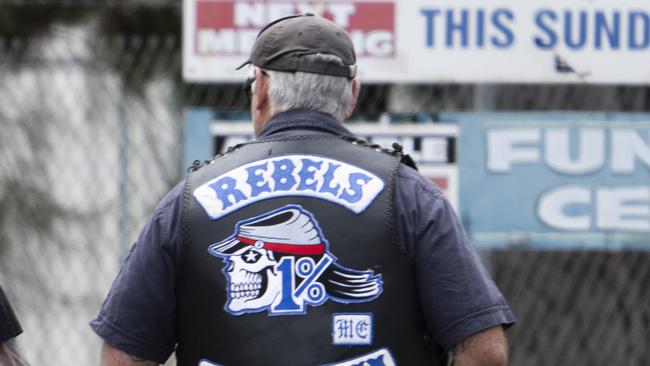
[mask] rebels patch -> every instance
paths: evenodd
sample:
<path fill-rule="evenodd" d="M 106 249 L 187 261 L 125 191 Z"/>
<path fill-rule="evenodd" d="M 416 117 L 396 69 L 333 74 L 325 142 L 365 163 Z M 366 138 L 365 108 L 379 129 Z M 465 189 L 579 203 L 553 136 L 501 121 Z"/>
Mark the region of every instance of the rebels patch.
<path fill-rule="evenodd" d="M 216 220 L 247 205 L 266 199 L 285 196 L 306 196 L 326 200 L 345 207 L 356 214 L 363 212 L 373 201 L 383 189 L 385 185 L 382 179 L 368 171 L 347 163 L 328 158 L 310 155 L 288 155 L 255 161 L 232 170 L 213 179 L 194 190 L 193 195 L 211 219 Z"/>
<path fill-rule="evenodd" d="M 382 293 L 382 283 L 381 274 L 374 274 L 372 270 L 356 270 L 344 267 L 337 263 L 337 259 L 329 250 L 329 245 L 312 213 L 297 205 L 288 205 L 279 209 L 237 223 L 234 234 L 226 239 L 209 246 L 208 252 L 212 255 L 222 258 L 226 265 L 223 270 L 227 280 L 227 301 L 224 308 L 229 313 L 235 315 L 268 311 L 269 315 L 282 315 L 305 314 L 308 306 L 318 306 L 329 300 L 344 303 L 355 303 L 372 301 Z"/>

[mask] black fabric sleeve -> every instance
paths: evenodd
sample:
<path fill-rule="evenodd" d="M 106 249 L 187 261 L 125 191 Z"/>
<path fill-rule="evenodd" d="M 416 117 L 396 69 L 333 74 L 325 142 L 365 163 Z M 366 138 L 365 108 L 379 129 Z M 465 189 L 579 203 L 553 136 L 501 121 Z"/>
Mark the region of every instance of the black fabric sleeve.
<path fill-rule="evenodd" d="M 12 309 L 6 296 L 1 287 L 0 288 L 0 343 L 4 342 L 19 335 L 22 331 L 18 321 Z"/>

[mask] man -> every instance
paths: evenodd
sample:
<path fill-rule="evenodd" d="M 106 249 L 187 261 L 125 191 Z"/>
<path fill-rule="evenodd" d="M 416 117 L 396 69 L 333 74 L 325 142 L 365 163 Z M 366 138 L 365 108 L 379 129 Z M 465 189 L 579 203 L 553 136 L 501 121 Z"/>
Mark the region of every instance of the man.
<path fill-rule="evenodd" d="M 6 297 L 1 287 L 0 288 L 0 366 L 16 366 L 29 365 L 20 354 L 17 347 L 15 338 L 22 332 L 22 330 Z"/>
<path fill-rule="evenodd" d="M 307 15 L 280 19 L 260 31 L 250 58 L 251 113 L 258 140 L 235 147 L 204 165 L 196 163 L 186 179 L 162 200 L 131 251 L 92 327 L 104 340 L 102 365 L 154 365 L 164 362 L 175 349 L 179 365 L 443 365 L 504 365 L 507 361 L 507 348 L 503 327 L 515 323 L 509 307 L 481 265 L 451 207 L 438 188 L 407 165 L 410 160 L 398 151 L 386 150 L 357 139 L 339 123 L 351 114 L 360 90 L 352 42 L 343 29 L 323 18 Z"/>

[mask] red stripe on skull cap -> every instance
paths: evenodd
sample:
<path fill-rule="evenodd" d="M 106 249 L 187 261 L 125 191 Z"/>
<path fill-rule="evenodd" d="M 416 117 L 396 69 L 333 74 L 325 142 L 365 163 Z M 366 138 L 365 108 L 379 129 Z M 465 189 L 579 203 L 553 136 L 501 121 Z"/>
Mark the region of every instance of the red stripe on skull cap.
<path fill-rule="evenodd" d="M 278 252 L 290 254 L 305 255 L 319 255 L 325 253 L 325 245 L 322 243 L 310 245 L 298 244 L 294 244 L 278 243 L 263 241 L 255 240 L 239 236 L 238 235 L 237 240 L 246 244 L 255 246 L 258 242 L 262 244 L 261 248 L 263 248 L 274 252 Z"/>

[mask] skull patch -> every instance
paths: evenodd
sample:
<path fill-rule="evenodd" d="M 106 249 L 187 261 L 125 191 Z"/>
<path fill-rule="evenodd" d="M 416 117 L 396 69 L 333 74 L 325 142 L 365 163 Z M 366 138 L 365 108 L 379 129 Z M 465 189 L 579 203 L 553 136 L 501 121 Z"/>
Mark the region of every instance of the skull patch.
<path fill-rule="evenodd" d="M 237 312 L 248 309 L 254 309 L 270 305 L 274 301 L 278 294 L 278 285 L 279 277 L 276 270 L 277 263 L 274 258 L 273 252 L 263 249 L 252 247 L 247 248 L 243 248 L 228 257 L 229 264 L 225 271 L 229 284 L 228 283 L 230 300 L 226 307 L 232 312 Z"/>
<path fill-rule="evenodd" d="M 329 300 L 345 303 L 364 302 L 372 301 L 382 293 L 381 275 L 370 270 L 360 271 L 347 268 L 338 264 L 335 256 L 329 252 L 328 244 L 312 214 L 297 205 L 290 205 L 238 223 L 232 236 L 209 247 L 209 253 L 222 259 L 226 265 L 223 272 L 227 280 L 227 300 L 224 310 L 233 315 L 266 311 L 273 315 L 306 314 L 307 305 L 318 306 Z"/>

